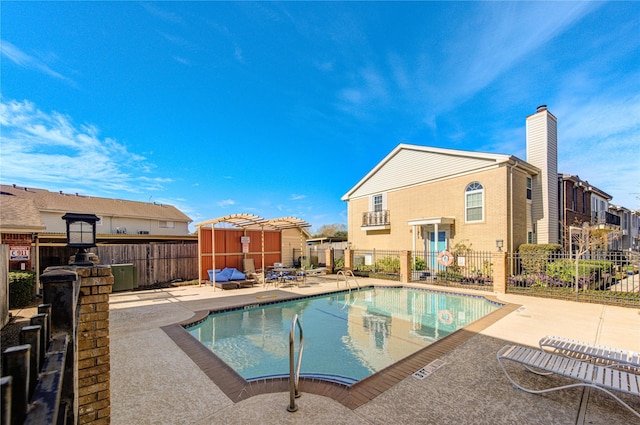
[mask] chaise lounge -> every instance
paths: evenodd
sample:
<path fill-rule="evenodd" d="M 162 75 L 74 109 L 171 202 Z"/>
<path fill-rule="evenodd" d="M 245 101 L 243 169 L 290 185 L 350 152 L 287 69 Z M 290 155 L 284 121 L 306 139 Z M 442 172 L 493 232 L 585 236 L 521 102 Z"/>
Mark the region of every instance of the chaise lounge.
<path fill-rule="evenodd" d="M 247 279 L 247 276 L 243 273 L 234 268 L 227 268 L 220 270 L 216 270 L 214 275 L 214 270 L 208 270 L 210 280 L 216 287 L 224 290 L 227 289 L 238 289 L 242 287 L 252 287 L 255 283 L 255 279 Z"/>
<path fill-rule="evenodd" d="M 498 351 L 497 358 L 499 364 L 506 376 L 513 386 L 527 392 L 537 394 L 576 387 L 590 387 L 604 392 L 608 394 L 634 414 L 640 418 L 640 414 L 611 391 L 615 391 L 640 397 L 640 374 L 634 373 L 606 366 L 599 365 L 562 355 L 533 348 L 515 345 L 507 345 Z M 540 390 L 535 390 L 524 387 L 514 381 L 507 371 L 503 363 L 506 360 L 519 363 L 532 372 L 542 375 L 554 374 L 575 380 L 576 383 L 558 386 Z"/>
<path fill-rule="evenodd" d="M 541 349 L 549 348 L 554 352 L 565 356 L 587 361 L 593 361 L 594 363 L 609 367 L 616 367 L 636 373 L 640 373 L 640 353 L 607 346 L 599 344 L 595 344 L 563 337 L 555 336 L 546 336 L 540 339 L 539 344 Z"/>

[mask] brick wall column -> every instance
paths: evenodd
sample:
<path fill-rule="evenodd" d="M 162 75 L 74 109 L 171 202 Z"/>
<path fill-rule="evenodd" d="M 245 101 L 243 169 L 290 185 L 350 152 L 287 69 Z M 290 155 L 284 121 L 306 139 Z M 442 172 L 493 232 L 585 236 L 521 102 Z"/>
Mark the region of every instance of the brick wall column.
<path fill-rule="evenodd" d="M 326 268 L 330 274 L 333 269 L 333 250 L 331 249 L 327 249 L 325 250 Z"/>
<path fill-rule="evenodd" d="M 507 279 L 508 275 L 507 266 L 507 252 L 495 252 L 492 254 L 493 270 L 493 283 L 494 291 L 502 294 L 506 293 Z"/>
<path fill-rule="evenodd" d="M 77 343 L 78 347 L 78 406 L 79 424 L 104 425 L 110 423 L 110 357 L 109 334 L 109 295 L 112 291 L 114 279 L 109 265 L 99 265 L 91 267 L 76 267 L 75 271 L 81 277 L 78 331 Z"/>
<path fill-rule="evenodd" d="M 345 249 L 344 254 L 344 268 L 347 269 L 353 269 L 353 251 L 349 249 Z"/>
<path fill-rule="evenodd" d="M 411 251 L 400 251 L 400 281 L 403 283 L 409 283 L 411 280 Z"/>

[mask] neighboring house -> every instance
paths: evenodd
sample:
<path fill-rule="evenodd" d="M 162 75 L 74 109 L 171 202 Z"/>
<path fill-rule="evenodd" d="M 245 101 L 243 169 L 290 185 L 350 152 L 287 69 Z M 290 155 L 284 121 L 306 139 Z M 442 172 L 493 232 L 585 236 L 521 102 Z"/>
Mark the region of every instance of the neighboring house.
<path fill-rule="evenodd" d="M 2 196 L 0 199 L 0 225 L 1 243 L 9 246 L 9 270 L 25 270 L 30 271 L 35 264 L 34 254 L 31 248 L 37 234 L 45 230 L 45 226 L 42 220 L 38 209 L 32 200 L 11 196 Z"/>
<path fill-rule="evenodd" d="M 38 211 L 40 220 L 44 227 L 37 232 L 40 242 L 66 244 L 66 224 L 62 217 L 65 213 L 91 213 L 97 215 L 99 219 L 96 229 L 98 243 L 141 243 L 190 239 L 194 239 L 189 233 L 188 227 L 191 219 L 175 207 L 169 205 L 86 196 L 77 194 L 69 194 L 13 185 L 0 185 L 0 203 L 3 209 L 12 202 L 19 200 L 30 203 Z"/>
<path fill-rule="evenodd" d="M 633 219 L 637 214 L 636 212 L 624 207 L 612 204 L 609 204 L 609 213 L 618 219 L 619 224 L 617 233 L 614 236 L 610 244 L 610 249 L 615 250 L 634 250 L 634 241 L 637 247 L 637 226 L 633 227 Z"/>
<path fill-rule="evenodd" d="M 496 250 L 499 239 L 505 250 L 515 250 L 523 243 L 558 243 L 557 122 L 556 118 L 542 105 L 536 113 L 526 118 L 527 148 L 527 162 L 514 156 L 400 144 L 392 151 L 341 198 L 348 203 L 348 223 L 349 241 L 352 249 L 381 249 L 423 251 L 431 253 L 453 248 L 459 242 L 478 250 Z"/>
<path fill-rule="evenodd" d="M 570 227 L 582 227 L 584 223 L 591 226 L 595 226 L 599 228 L 605 228 L 615 231 L 619 230 L 620 221 L 618 217 L 608 212 L 609 202 L 612 198 L 609 194 L 593 186 L 587 181 L 581 180 L 578 176 L 566 174 L 558 174 L 560 208 L 559 212 L 560 226 L 559 230 L 561 242 L 565 247 L 569 245 L 569 239 Z"/>

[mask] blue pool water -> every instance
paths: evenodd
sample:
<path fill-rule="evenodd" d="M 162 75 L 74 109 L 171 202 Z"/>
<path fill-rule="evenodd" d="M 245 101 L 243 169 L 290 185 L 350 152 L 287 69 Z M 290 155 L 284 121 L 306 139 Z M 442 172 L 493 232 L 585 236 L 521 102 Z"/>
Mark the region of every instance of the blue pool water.
<path fill-rule="evenodd" d="M 188 332 L 246 379 L 289 375 L 289 334 L 293 317 L 298 314 L 304 333 L 304 347 L 301 371 L 301 376 L 321 376 L 326 379 L 349 384 L 356 382 L 416 352 L 437 340 L 502 307 L 481 297 L 457 295 L 432 291 L 385 287 L 381 288 L 367 288 L 357 291 L 335 293 L 280 302 L 211 314 L 203 321 L 187 328 Z"/>

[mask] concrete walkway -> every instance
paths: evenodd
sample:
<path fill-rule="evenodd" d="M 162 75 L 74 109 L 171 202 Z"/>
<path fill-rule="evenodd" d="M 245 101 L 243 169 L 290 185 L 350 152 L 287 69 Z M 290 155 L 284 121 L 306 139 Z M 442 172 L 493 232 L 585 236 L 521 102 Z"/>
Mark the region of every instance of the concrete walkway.
<path fill-rule="evenodd" d="M 215 290 L 210 286 L 185 286 L 167 289 L 111 294 L 110 301 L 111 386 L 111 421 L 112 425 L 173 424 L 333 424 L 389 425 L 394 424 L 640 424 L 640 420 L 604 393 L 594 390 L 574 389 L 536 395 L 513 388 L 504 376 L 496 361 L 496 353 L 506 342 L 536 346 L 542 335 L 553 334 L 640 351 L 640 310 L 627 308 L 488 293 L 504 301 L 521 305 L 519 309 L 479 333 L 441 358 L 447 364 L 423 380 L 409 376 L 387 391 L 355 410 L 351 410 L 330 398 L 304 393 L 297 401 L 299 411 L 288 413 L 289 394 L 285 392 L 259 395 L 234 404 L 165 333 L 160 327 L 190 319 L 194 312 L 236 303 L 243 299 L 256 301 L 256 296 L 265 289 L 258 287 L 227 291 Z M 513 375 L 522 382 L 540 387 L 550 382 L 565 382 L 553 377 L 539 377 L 514 366 Z M 312 294 L 335 290 L 335 281 L 328 280 L 307 287 L 283 289 L 300 294 Z M 640 398 L 622 396 L 631 406 L 640 412 Z M 367 279 L 365 283 L 387 285 L 391 282 Z"/>

